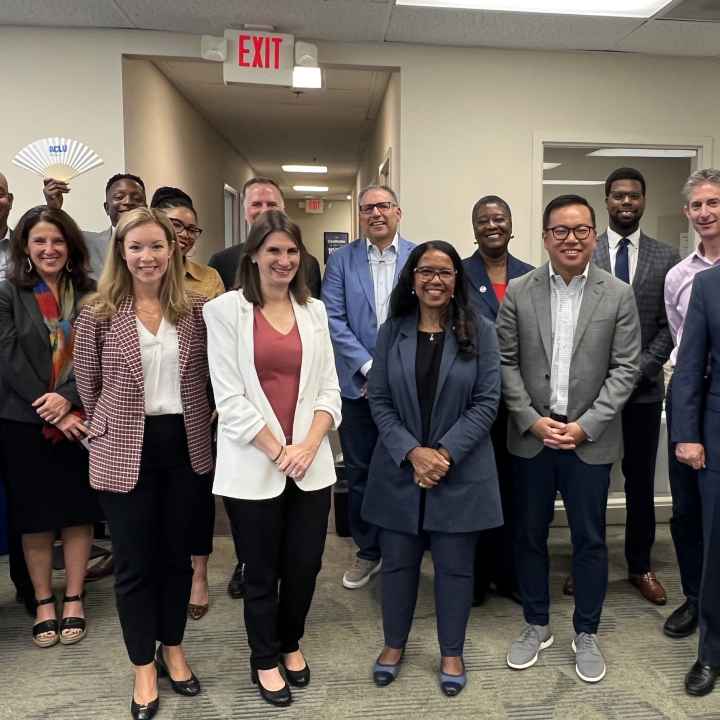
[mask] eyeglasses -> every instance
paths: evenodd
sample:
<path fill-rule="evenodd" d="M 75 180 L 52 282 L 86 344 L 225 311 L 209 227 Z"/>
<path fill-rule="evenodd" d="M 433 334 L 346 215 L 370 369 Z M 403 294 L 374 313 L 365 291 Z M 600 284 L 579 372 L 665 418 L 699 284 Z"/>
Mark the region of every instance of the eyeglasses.
<path fill-rule="evenodd" d="M 177 235 L 183 232 L 189 237 L 196 239 L 203 233 L 203 229 L 194 225 L 187 225 L 175 218 L 170 218 L 170 221 Z"/>
<path fill-rule="evenodd" d="M 364 204 L 359 206 L 359 210 L 360 214 L 365 215 L 370 215 L 373 213 L 374 209 L 378 209 L 381 213 L 385 213 L 394 207 L 398 207 L 393 202 L 387 201 L 385 202 L 380 202 L 376 203 Z"/>
<path fill-rule="evenodd" d="M 443 283 L 448 282 L 453 279 L 457 273 L 457 270 L 443 269 L 438 269 L 422 266 L 424 267 L 417 267 L 412 271 L 424 282 L 430 282 L 437 276 Z"/>
<path fill-rule="evenodd" d="M 576 239 L 581 241 L 587 239 L 595 229 L 594 227 L 587 225 L 579 225 L 571 228 L 562 225 L 546 228 L 545 231 L 550 232 L 555 240 L 560 241 L 566 240 L 569 236 L 571 232 Z"/>

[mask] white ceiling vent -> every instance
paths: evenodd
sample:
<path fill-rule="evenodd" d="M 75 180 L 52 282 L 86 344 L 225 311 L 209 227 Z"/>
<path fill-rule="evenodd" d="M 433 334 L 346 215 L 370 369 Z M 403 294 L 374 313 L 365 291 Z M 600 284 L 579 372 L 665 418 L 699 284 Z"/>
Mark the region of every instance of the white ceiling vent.
<path fill-rule="evenodd" d="M 720 3 L 716 0 L 683 0 L 665 13 L 661 13 L 657 19 L 701 22 L 720 23 Z"/>

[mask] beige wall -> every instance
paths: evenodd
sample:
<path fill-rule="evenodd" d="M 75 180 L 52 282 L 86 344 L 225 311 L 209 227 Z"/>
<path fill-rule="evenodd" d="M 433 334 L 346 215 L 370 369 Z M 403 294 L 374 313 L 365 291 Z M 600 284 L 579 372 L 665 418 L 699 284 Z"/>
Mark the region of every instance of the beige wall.
<path fill-rule="evenodd" d="M 324 270 L 324 232 L 349 232 L 349 239 L 353 240 L 351 213 L 351 201 L 329 201 L 325 203 L 325 212 L 321 214 L 306 213 L 304 209 L 299 207 L 297 200 L 288 200 L 286 204 L 286 211 L 289 217 L 300 227 L 306 248 L 318 261 Z"/>
<path fill-rule="evenodd" d="M 230 146 L 174 87 L 151 61 L 139 59 L 124 59 L 123 64 L 123 81 L 125 146 L 128 165 L 145 180 L 148 191 L 148 200 L 157 186 L 168 185 L 180 187 L 191 196 L 204 231 L 194 251 L 196 261 L 205 262 L 210 255 L 224 247 L 224 184 L 230 185 L 239 192 L 245 181 L 255 173 L 241 155 Z"/>

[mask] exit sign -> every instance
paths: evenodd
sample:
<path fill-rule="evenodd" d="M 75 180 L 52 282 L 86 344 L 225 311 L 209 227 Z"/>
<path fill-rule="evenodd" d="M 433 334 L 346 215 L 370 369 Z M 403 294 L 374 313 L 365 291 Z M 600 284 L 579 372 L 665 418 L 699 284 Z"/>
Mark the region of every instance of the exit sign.
<path fill-rule="evenodd" d="M 228 42 L 227 60 L 223 64 L 223 79 L 225 84 L 236 83 L 247 83 L 292 87 L 292 75 L 294 64 L 294 35 L 242 30 L 225 30 L 225 37 Z"/>
<path fill-rule="evenodd" d="M 324 211 L 324 203 L 323 199 L 319 198 L 308 198 L 305 202 L 305 209 L 306 213 L 317 214 L 322 214 Z"/>

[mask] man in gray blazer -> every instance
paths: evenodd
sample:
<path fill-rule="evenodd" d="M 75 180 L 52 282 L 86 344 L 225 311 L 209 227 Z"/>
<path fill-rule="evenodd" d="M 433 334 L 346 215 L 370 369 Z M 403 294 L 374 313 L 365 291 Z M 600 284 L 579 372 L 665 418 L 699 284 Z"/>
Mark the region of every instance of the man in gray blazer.
<path fill-rule="evenodd" d="M 113 176 L 106 182 L 104 209 L 110 220 L 111 226 L 102 232 L 82 231 L 88 251 L 90 262 L 90 276 L 97 281 L 101 273 L 110 243 L 112 235 L 121 214 L 138 207 L 146 207 L 147 203 L 144 183 L 140 177 L 131 174 L 121 173 Z M 68 183 L 50 178 L 45 178 L 43 191 L 47 205 L 60 210 L 63 204 L 63 195 L 71 190 Z"/>
<path fill-rule="evenodd" d="M 551 645 L 554 639 L 549 624 L 548 550 L 547 541 L 557 490 L 562 493 L 573 542 L 573 573 L 576 583 L 573 647 L 578 677 L 588 682 L 599 682 L 607 671 L 596 635 L 607 586 L 608 560 L 605 539 L 605 519 L 610 469 L 622 452 L 621 410 L 636 385 L 640 356 L 640 325 L 632 288 L 589 262 L 596 245 L 595 214 L 585 198 L 567 194 L 550 201 L 543 214 L 544 244 L 551 261 L 510 283 L 496 322 L 502 361 L 503 395 L 509 413 L 507 446 L 512 457 L 516 508 L 516 555 L 518 579 L 527 626 L 511 646 L 506 663 L 515 670 L 533 666 L 541 650 Z"/>
<path fill-rule="evenodd" d="M 664 394 L 663 367 L 670 355 L 673 345 L 664 304 L 663 291 L 666 274 L 680 259 L 676 249 L 643 233 L 639 226 L 645 208 L 646 186 L 645 179 L 637 169 L 623 167 L 611 173 L 604 184 L 609 226 L 606 232 L 599 236 L 593 260 L 598 266 L 632 286 L 638 309 L 641 327 L 641 343 L 640 374 L 635 388 L 622 413 L 622 427 L 624 446 L 622 469 L 625 480 L 626 516 L 625 554 L 628 567 L 628 579 L 650 603 L 663 606 L 667 601 L 665 590 L 651 569 L 651 549 L 655 539 L 654 482 Z"/>

